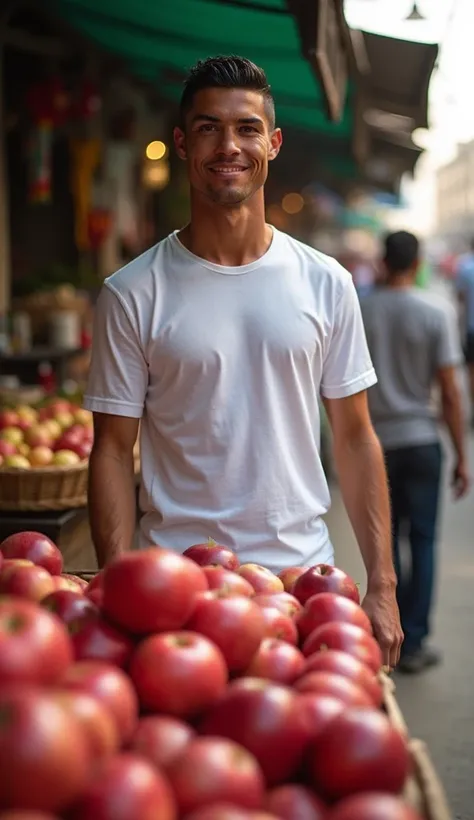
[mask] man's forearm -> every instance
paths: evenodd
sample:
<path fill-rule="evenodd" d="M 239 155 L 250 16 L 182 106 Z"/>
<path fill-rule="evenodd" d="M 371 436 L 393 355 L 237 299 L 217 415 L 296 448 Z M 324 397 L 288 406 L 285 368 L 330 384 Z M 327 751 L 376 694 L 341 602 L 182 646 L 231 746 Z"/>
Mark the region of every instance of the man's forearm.
<path fill-rule="evenodd" d="M 89 512 L 92 537 L 100 569 L 115 557 L 130 549 L 132 545 L 136 526 L 136 506 L 134 481 L 133 458 L 125 458 L 102 452 L 94 449 L 90 457 L 89 476 Z"/>
<path fill-rule="evenodd" d="M 442 415 L 451 439 L 458 463 L 463 463 L 466 459 L 465 442 L 464 421 L 461 398 L 458 389 L 454 393 L 448 396 L 442 396 Z"/>
<path fill-rule="evenodd" d="M 375 433 L 365 432 L 359 439 L 335 449 L 335 461 L 344 502 L 359 545 L 367 573 L 368 591 L 397 585 L 393 563 L 389 493 L 382 450 Z"/>

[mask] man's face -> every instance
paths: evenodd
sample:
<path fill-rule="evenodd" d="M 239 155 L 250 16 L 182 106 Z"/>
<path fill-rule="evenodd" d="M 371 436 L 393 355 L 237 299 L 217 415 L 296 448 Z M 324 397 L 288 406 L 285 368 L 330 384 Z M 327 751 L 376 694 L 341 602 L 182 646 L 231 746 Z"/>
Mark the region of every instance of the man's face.
<path fill-rule="evenodd" d="M 185 132 L 176 127 L 174 134 L 175 144 L 179 157 L 186 160 L 191 188 L 215 203 L 232 206 L 246 201 L 265 184 L 268 172 L 268 162 L 277 156 L 282 140 L 280 129 L 271 129 L 266 112 L 264 97 L 259 92 L 240 89 L 210 88 L 201 90 L 195 95 L 192 108 L 187 114 Z"/>

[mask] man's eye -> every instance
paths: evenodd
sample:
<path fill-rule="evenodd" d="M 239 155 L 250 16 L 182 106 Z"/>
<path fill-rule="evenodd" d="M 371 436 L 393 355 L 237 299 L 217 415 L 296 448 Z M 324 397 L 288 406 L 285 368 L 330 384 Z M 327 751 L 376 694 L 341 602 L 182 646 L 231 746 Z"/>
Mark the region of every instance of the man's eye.
<path fill-rule="evenodd" d="M 201 125 L 198 130 L 201 132 L 208 132 L 216 130 L 216 125 L 208 123 L 208 124 Z"/>
<path fill-rule="evenodd" d="M 256 131 L 256 129 L 254 127 L 250 126 L 242 126 L 240 129 L 241 132 L 246 133 L 255 133 Z"/>

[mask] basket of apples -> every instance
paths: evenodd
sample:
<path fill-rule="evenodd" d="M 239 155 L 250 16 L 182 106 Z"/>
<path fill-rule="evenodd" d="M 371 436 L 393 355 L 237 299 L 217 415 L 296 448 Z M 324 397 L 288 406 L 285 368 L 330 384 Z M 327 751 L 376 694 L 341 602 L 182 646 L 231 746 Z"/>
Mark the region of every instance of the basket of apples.
<path fill-rule="evenodd" d="M 55 398 L 40 407 L 22 405 L 0 411 L 0 510 L 23 511 L 62 510 L 86 505 L 87 500 L 87 479 L 89 455 L 92 449 L 93 433 L 91 413 L 65 399 Z"/>
<path fill-rule="evenodd" d="M 381 653 L 359 601 L 357 587 L 343 571 L 323 565 L 284 572 L 278 577 L 262 566 L 240 563 L 234 552 L 213 542 L 191 546 L 183 556 L 160 546 L 121 555 L 89 581 L 62 574 L 62 556 L 54 544 L 39 533 L 27 532 L 13 535 L 0 544 L 0 724 L 0 819 L 24 816 L 81 820 L 318 820 L 451 820 L 443 792 L 435 773 L 419 766 L 406 730 L 386 707 Z"/>

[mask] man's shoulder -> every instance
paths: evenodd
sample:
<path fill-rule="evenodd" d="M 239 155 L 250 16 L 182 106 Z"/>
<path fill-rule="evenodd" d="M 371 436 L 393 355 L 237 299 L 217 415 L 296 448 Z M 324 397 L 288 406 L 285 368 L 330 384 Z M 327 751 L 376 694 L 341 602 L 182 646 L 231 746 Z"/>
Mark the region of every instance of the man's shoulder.
<path fill-rule="evenodd" d="M 161 268 L 161 259 L 170 241 L 170 237 L 166 237 L 115 272 L 105 279 L 104 284 L 120 296 L 126 298 L 127 294 L 133 292 L 135 299 L 142 292 L 148 292 L 149 299 L 149 288 L 152 280 L 158 275 Z"/>
<path fill-rule="evenodd" d="M 303 262 L 309 275 L 320 280 L 326 281 L 338 287 L 343 286 L 352 280 L 352 276 L 335 258 L 324 253 L 316 248 L 305 243 L 285 233 L 281 233 L 285 242 L 289 253 L 291 253 Z"/>
<path fill-rule="evenodd" d="M 448 298 L 439 293 L 433 291 L 417 290 L 413 290 L 413 300 L 416 304 L 418 309 L 434 320 L 441 322 L 446 316 L 453 317 L 456 312 L 454 305 Z"/>

